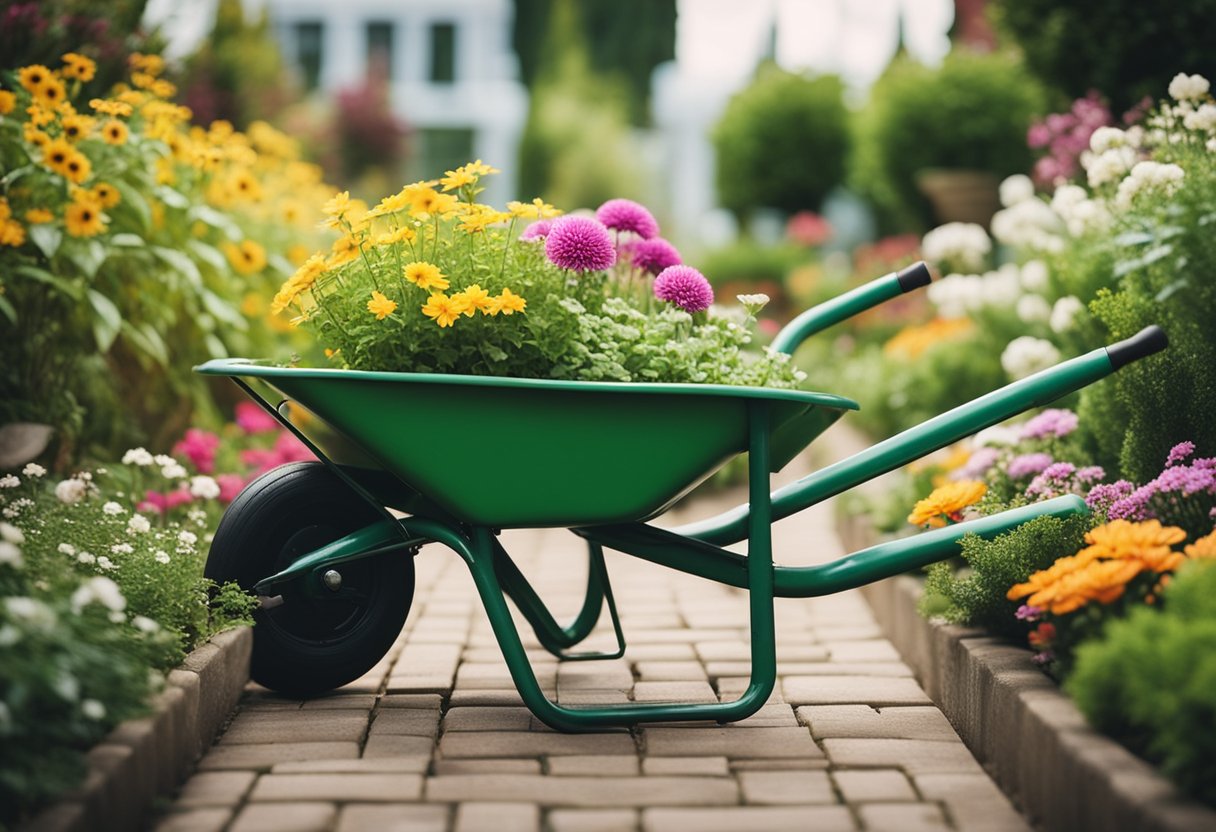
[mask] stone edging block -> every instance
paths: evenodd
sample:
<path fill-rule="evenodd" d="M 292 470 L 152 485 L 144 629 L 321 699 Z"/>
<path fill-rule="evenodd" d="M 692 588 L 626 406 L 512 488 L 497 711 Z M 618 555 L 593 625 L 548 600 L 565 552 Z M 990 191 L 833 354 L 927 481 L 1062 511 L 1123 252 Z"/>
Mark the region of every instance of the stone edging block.
<path fill-rule="evenodd" d="M 201 754 L 210 747 L 216 735 L 236 705 L 249 678 L 249 664 L 252 648 L 252 628 L 242 627 L 219 634 L 190 653 L 181 666 L 168 674 L 166 688 L 153 699 L 151 715 L 121 723 L 86 755 L 88 771 L 82 784 L 19 828 L 20 832 L 122 832 L 141 828 L 156 798 L 169 795 L 184 780 Z"/>
<path fill-rule="evenodd" d="M 1192 832 L 1199 829 L 1216 829 L 1216 811 L 1184 795 L 1150 765 L 1113 740 L 1093 730 L 1069 697 L 1031 662 L 1031 651 L 973 629 L 924 620 L 916 609 L 923 588 L 917 578 L 900 576 L 862 588 L 878 623 L 975 756 L 1033 823 L 1049 832 Z M 855 536 L 856 530 L 842 530 L 842 536 Z"/>

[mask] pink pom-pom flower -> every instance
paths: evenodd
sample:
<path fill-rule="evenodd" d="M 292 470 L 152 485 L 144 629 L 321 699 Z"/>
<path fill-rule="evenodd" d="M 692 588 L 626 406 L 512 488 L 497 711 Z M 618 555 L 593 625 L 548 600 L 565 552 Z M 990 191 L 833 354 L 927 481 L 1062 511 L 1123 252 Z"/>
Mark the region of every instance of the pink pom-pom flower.
<path fill-rule="evenodd" d="M 536 221 L 527 226 L 518 238 L 522 241 L 533 241 L 544 240 L 547 236 L 552 226 L 552 221 L 546 219 Z"/>
<path fill-rule="evenodd" d="M 713 291 L 707 279 L 696 269 L 683 265 L 675 265 L 664 269 L 654 281 L 654 294 L 658 299 L 674 303 L 686 312 L 692 313 L 708 309 L 714 298 Z"/>
<path fill-rule="evenodd" d="M 659 232 L 658 223 L 648 209 L 638 203 L 631 200 L 618 198 L 607 201 L 596 210 L 596 218 L 609 229 L 632 232 L 645 239 L 654 238 Z"/>
<path fill-rule="evenodd" d="M 566 216 L 554 221 L 545 240 L 545 252 L 549 260 L 561 268 L 580 272 L 606 270 L 616 262 L 616 253 L 613 241 L 606 227 L 596 219 L 579 216 Z"/>
<path fill-rule="evenodd" d="M 678 251 L 667 241 L 659 236 L 648 240 L 641 240 L 622 246 L 623 251 L 631 260 L 635 267 L 656 275 L 671 266 L 682 264 L 682 258 Z"/>

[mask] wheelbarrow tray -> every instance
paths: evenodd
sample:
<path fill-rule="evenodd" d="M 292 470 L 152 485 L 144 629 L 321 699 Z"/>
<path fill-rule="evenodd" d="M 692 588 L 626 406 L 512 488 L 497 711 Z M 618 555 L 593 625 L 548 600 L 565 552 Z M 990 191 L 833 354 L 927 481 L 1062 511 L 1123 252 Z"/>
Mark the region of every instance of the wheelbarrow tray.
<path fill-rule="evenodd" d="M 762 401 L 771 449 L 771 471 L 779 470 L 856 403 L 841 397 L 813 392 L 715 385 L 563 381 L 471 376 L 274 367 L 236 359 L 211 361 L 197 369 L 202 374 L 260 379 L 319 418 L 330 431 L 297 419 L 296 426 L 334 461 L 385 470 L 457 521 L 493 528 L 576 527 L 643 520 L 655 517 L 748 446 L 748 414 Z M 391 506 L 401 500 L 387 489 L 378 494 Z M 417 504 L 397 507 L 417 511 Z M 348 442 L 360 451 L 352 456 Z"/>

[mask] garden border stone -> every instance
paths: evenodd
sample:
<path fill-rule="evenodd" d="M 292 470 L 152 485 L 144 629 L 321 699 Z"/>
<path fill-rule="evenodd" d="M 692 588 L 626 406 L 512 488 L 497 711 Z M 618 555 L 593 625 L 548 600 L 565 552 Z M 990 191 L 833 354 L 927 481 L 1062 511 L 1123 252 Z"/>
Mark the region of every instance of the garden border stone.
<path fill-rule="evenodd" d="M 1104 832 L 1193 832 L 1200 829 L 1216 829 L 1216 811 L 1186 796 L 1151 766 L 1121 745 L 1091 728 L 1072 700 L 1032 662 L 1032 651 L 978 630 L 924 619 L 917 610 L 923 582 L 906 574 L 867 586 L 861 590 L 886 637 L 893 643 L 929 695 L 953 725 L 969 749 L 1033 824 L 1050 832 L 1097 830 Z M 839 534 L 850 551 L 874 543 L 872 532 L 853 517 L 839 522 Z"/>
<path fill-rule="evenodd" d="M 152 714 L 120 723 L 86 755 L 88 771 L 81 785 L 19 827 L 20 832 L 122 832 L 142 828 L 156 800 L 171 794 L 188 775 L 203 752 L 208 749 L 239 700 L 249 678 L 249 665 L 252 648 L 252 628 L 242 627 L 220 633 L 190 653 L 180 667 L 169 672 L 165 689 L 153 699 Z"/>

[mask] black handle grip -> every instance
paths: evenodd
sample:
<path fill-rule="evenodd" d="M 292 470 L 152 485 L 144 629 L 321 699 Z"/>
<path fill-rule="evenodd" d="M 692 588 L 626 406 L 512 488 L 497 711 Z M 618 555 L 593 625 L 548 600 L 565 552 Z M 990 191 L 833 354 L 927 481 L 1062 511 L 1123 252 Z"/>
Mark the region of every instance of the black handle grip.
<path fill-rule="evenodd" d="M 1168 346 L 1168 338 L 1165 332 L 1157 325 L 1149 325 L 1133 336 L 1106 347 L 1107 354 L 1113 369 L 1117 370 L 1130 363 L 1163 350 Z"/>
<path fill-rule="evenodd" d="M 907 293 L 930 284 L 932 280 L 932 274 L 927 265 L 923 260 L 900 270 L 897 274 L 897 278 L 903 293 Z"/>

